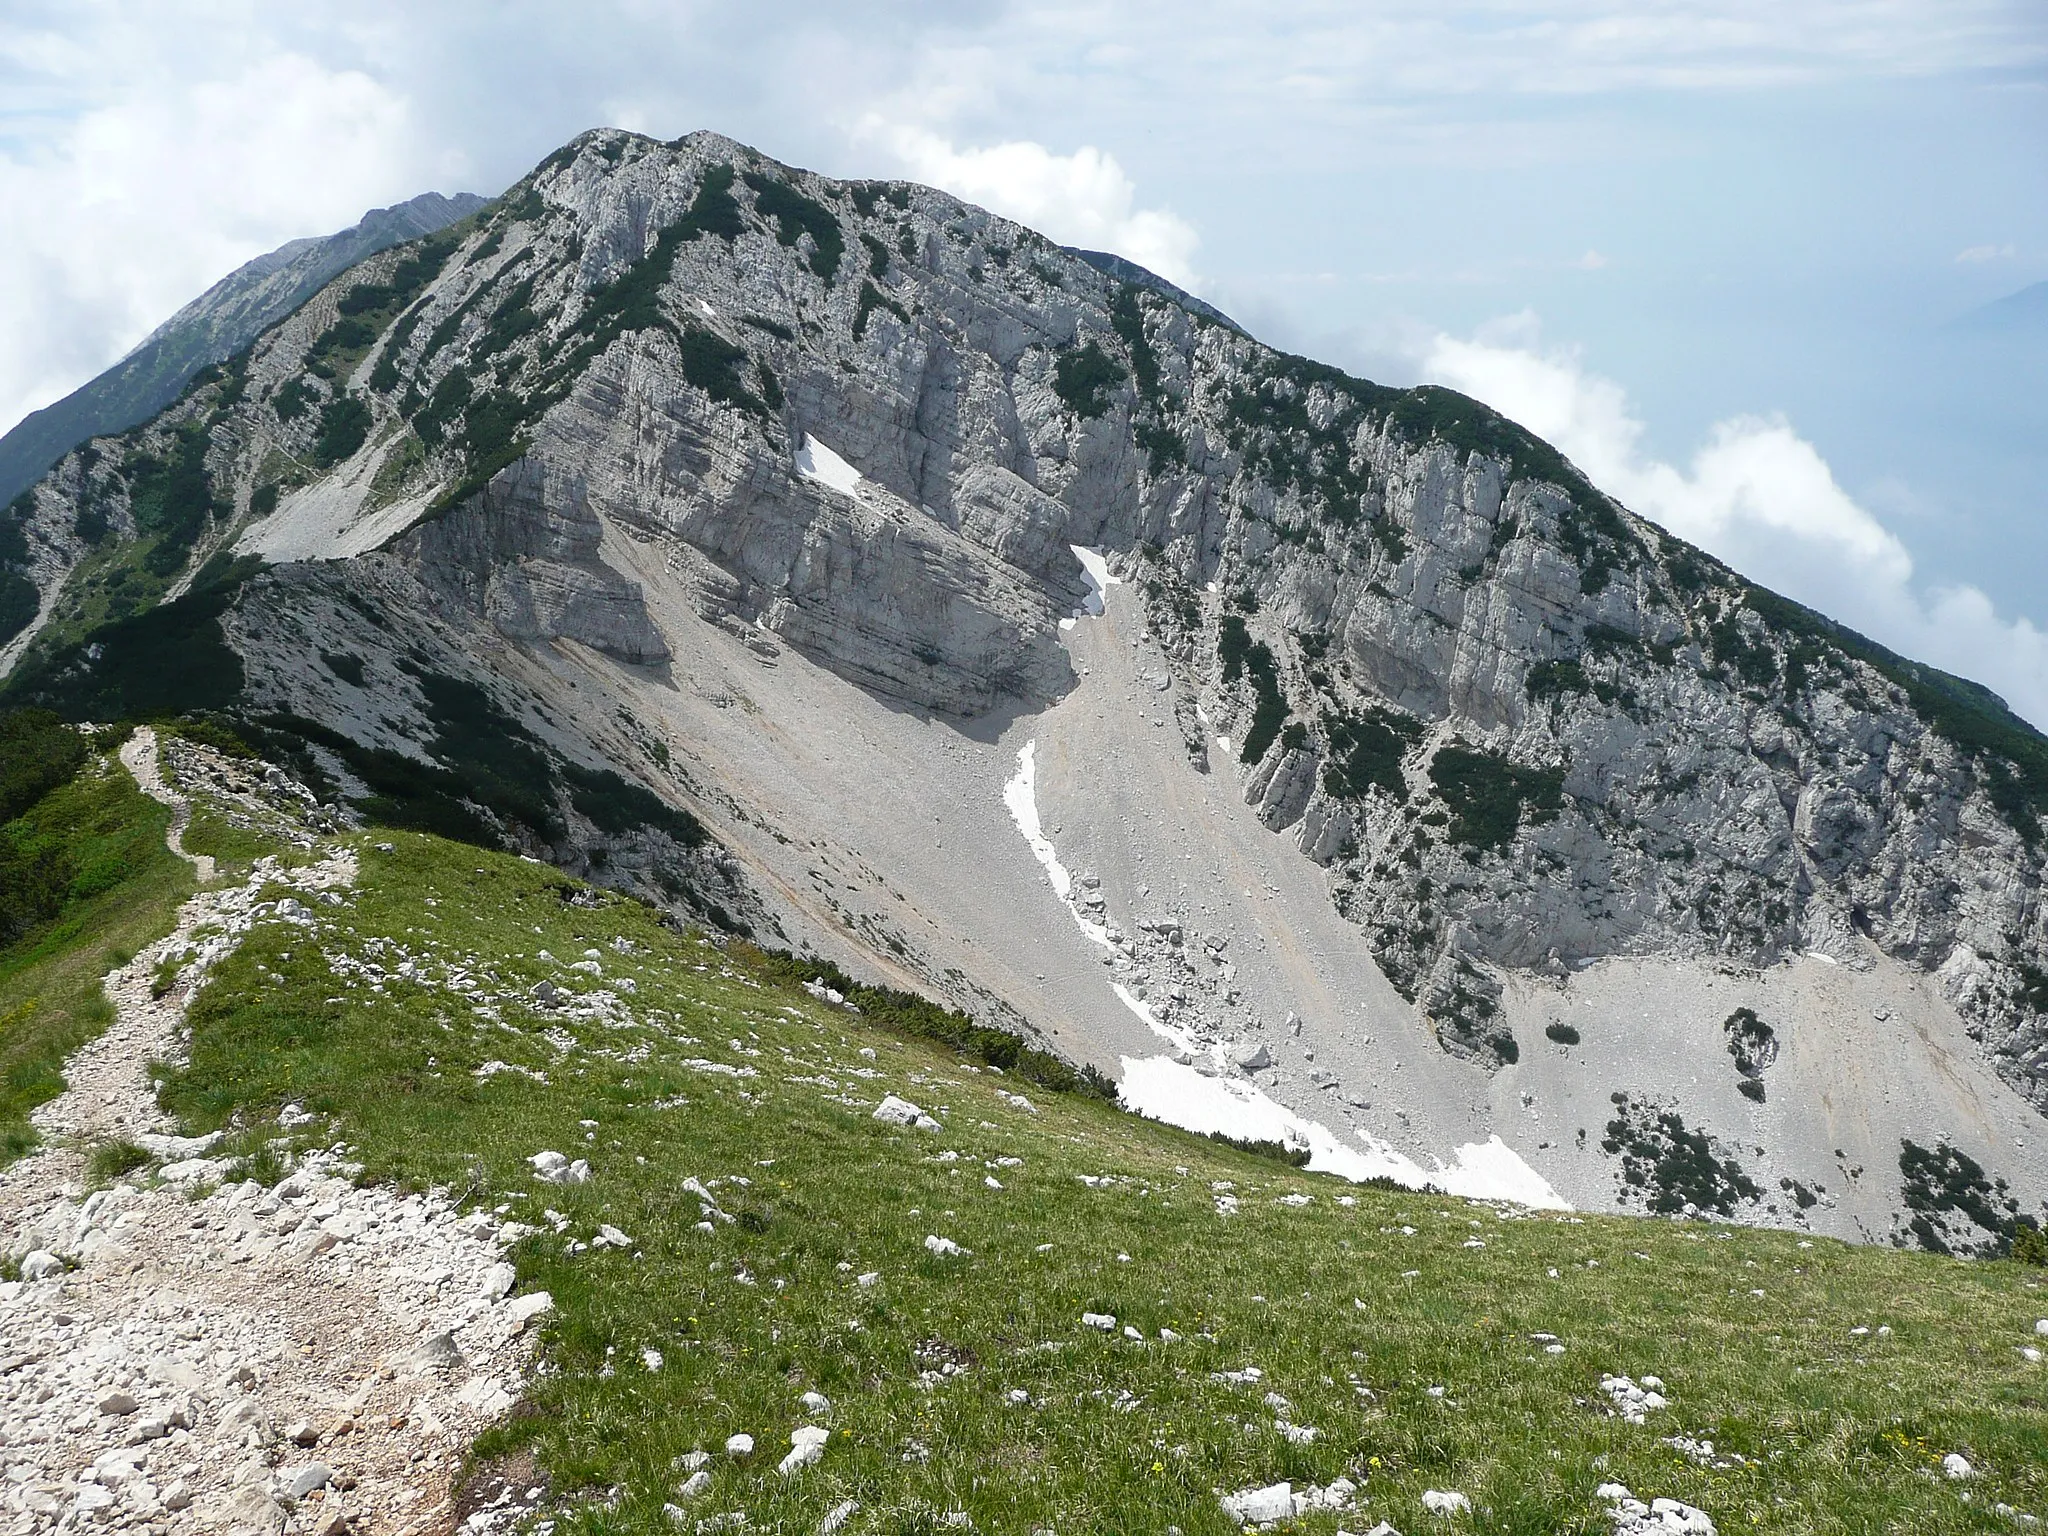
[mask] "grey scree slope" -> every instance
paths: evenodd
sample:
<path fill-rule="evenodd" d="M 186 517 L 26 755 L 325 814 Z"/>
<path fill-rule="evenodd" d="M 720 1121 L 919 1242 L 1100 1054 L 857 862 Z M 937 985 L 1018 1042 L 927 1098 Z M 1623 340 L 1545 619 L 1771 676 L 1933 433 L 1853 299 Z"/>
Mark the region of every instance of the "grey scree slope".
<path fill-rule="evenodd" d="M 457 764 L 464 732 L 490 713 L 556 775 L 549 815 L 492 811 L 500 835 L 568 867 L 700 913 L 715 908 L 862 974 L 929 991 L 1130 1078 L 1154 1107 L 1223 1105 L 1236 1129 L 1318 1125 L 1319 1161 L 1356 1170 L 1452 1168 L 1461 1185 L 1636 1210 L 1659 1198 L 1874 1241 L 1995 1242 L 1926 1182 L 1905 1188 L 1905 1143 L 1982 1165 L 1986 1199 L 2042 1210 L 2048 936 L 2039 904 L 2044 743 L 1980 689 L 1921 669 L 1764 592 L 1604 499 L 1547 445 L 1446 390 L 1390 391 L 1263 347 L 1205 309 L 924 187 L 815 178 L 709 133 L 665 145 L 608 130 L 583 136 L 508 193 L 331 381 L 305 371 L 357 284 L 392 282 L 397 251 L 339 278 L 257 342 L 235 398 L 198 388 L 138 437 L 154 453 L 181 422 L 207 425 L 215 507 L 190 556 L 258 555 L 269 568 L 185 597 L 178 642 L 217 659 L 207 703 L 293 733 L 343 795 L 377 790 L 370 749 Z M 29 536 L 53 612 L 84 552 L 69 529 L 89 496 L 124 540 L 136 532 L 119 476 L 72 454 L 36 488 Z M 121 695 L 121 642 L 16 645 L 14 694 L 84 711 Z M 705 843 L 606 810 L 576 786 L 608 767 L 701 819 Z M 366 425 L 323 470 L 320 437 L 351 399 Z M 1120 578 L 1102 593 L 1075 549 Z"/>

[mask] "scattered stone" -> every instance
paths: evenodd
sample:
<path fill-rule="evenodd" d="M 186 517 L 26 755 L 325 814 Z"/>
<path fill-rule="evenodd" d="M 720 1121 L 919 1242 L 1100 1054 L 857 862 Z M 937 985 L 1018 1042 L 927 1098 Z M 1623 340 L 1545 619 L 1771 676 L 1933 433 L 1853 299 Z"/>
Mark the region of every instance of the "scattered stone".
<path fill-rule="evenodd" d="M 531 1156 L 528 1160 L 535 1172 L 535 1177 L 545 1182 L 561 1185 L 580 1185 L 590 1182 L 591 1171 L 585 1159 L 570 1160 L 565 1155 L 555 1151 L 544 1151 Z"/>
<path fill-rule="evenodd" d="M 935 1235 L 928 1235 L 924 1241 L 925 1248 L 936 1257 L 945 1257 L 968 1256 L 972 1252 L 963 1248 L 952 1239 Z"/>
<path fill-rule="evenodd" d="M 777 1466 L 778 1474 L 787 1476 L 820 1460 L 830 1432 L 820 1427 L 806 1425 L 793 1430 L 791 1437 L 792 1449 Z"/>
<path fill-rule="evenodd" d="M 293 1501 L 302 1501 L 313 1491 L 326 1488 L 334 1479 L 333 1469 L 324 1464 L 315 1462 L 306 1465 L 290 1475 L 283 1483 L 283 1490 Z"/>
<path fill-rule="evenodd" d="M 22 1259 L 19 1266 L 19 1272 L 23 1282 L 35 1282 L 61 1275 L 66 1269 L 64 1261 L 55 1254 L 45 1250 L 33 1250 Z"/>
<path fill-rule="evenodd" d="M 1944 1475 L 1951 1480 L 1966 1480 L 1977 1476 L 1976 1469 L 1968 1459 L 1959 1453 L 1950 1452 L 1943 1457 L 1942 1468 Z"/>
<path fill-rule="evenodd" d="M 736 1459 L 744 1459 L 751 1456 L 755 1448 L 754 1436 L 746 1433 L 737 1433 L 729 1437 L 725 1445 L 726 1456 Z"/>
<path fill-rule="evenodd" d="M 694 1499 L 701 1496 L 709 1487 L 712 1477 L 708 1470 L 700 1468 L 691 1473 L 677 1488 L 676 1497 L 683 1500 Z"/>
<path fill-rule="evenodd" d="M 516 1284 L 518 1273 L 512 1264 L 503 1261 L 490 1265 L 482 1274 L 479 1291 L 489 1300 L 501 1300 L 510 1294 Z"/>
<path fill-rule="evenodd" d="M 552 1296 L 549 1292 L 539 1291 L 513 1298 L 504 1305 L 516 1332 L 530 1327 L 534 1320 L 553 1310 Z"/>
<path fill-rule="evenodd" d="M 915 1104 L 892 1093 L 885 1096 L 871 1117 L 886 1123 L 930 1131 L 943 1129 L 939 1122 Z"/>
<path fill-rule="evenodd" d="M 1118 1322 L 1114 1315 L 1089 1312 L 1084 1312 L 1080 1318 L 1084 1326 L 1106 1332 L 1114 1331 Z"/>
<path fill-rule="evenodd" d="M 1717 1536 L 1713 1520 L 1703 1511 L 1670 1498 L 1658 1498 L 1647 1505 L 1635 1498 L 1625 1486 L 1617 1483 L 1604 1483 L 1596 1489 L 1595 1496 L 1609 1503 L 1609 1514 L 1615 1536 Z"/>
<path fill-rule="evenodd" d="M 1293 1518 L 1293 1492 L 1291 1483 L 1281 1482 L 1272 1485 L 1225 1496 L 1221 1501 L 1225 1512 L 1242 1524 L 1256 1524 Z"/>
<path fill-rule="evenodd" d="M 123 1416 L 135 1413 L 140 1407 L 138 1400 L 126 1391 L 115 1390 L 104 1394 L 97 1400 L 96 1407 L 100 1414 L 110 1416 Z"/>
<path fill-rule="evenodd" d="M 420 1342 L 410 1357 L 412 1367 L 417 1371 L 445 1372 L 461 1365 L 462 1355 L 451 1330 L 444 1329 L 431 1334 Z"/>
<path fill-rule="evenodd" d="M 1430 1512 L 1446 1518 L 1462 1513 L 1469 1513 L 1471 1508 L 1469 1497 L 1460 1491 L 1427 1490 L 1420 1496 L 1424 1508 Z"/>

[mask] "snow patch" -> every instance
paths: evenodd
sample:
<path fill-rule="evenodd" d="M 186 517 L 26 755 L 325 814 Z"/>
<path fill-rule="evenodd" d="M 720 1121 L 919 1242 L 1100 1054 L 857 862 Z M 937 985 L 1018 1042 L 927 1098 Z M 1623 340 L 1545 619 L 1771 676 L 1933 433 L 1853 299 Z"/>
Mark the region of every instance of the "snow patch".
<path fill-rule="evenodd" d="M 1192 1051 L 1196 1048 L 1188 1037 L 1161 1021 L 1146 1002 L 1142 1000 L 1121 983 L 1111 982 L 1112 989 L 1120 1001 L 1156 1034 L 1182 1051 Z"/>
<path fill-rule="evenodd" d="M 795 454 L 796 471 L 800 477 L 819 483 L 850 496 L 857 496 L 863 479 L 859 471 L 828 446 L 806 432 Z"/>
<path fill-rule="evenodd" d="M 1308 1146 L 1311 1168 L 1357 1181 L 1386 1176 L 1411 1189 L 1431 1186 L 1465 1198 L 1509 1201 L 1534 1208 L 1565 1210 L 1572 1208 L 1498 1136 L 1457 1147 L 1451 1164 L 1428 1171 L 1386 1143 L 1360 1132 L 1363 1151 L 1347 1143 L 1325 1125 L 1297 1114 L 1245 1080 L 1210 1077 L 1165 1055 L 1141 1058 L 1121 1057 L 1121 1094 L 1125 1104 L 1142 1114 L 1203 1134 L 1218 1131 L 1233 1137 Z"/>
<path fill-rule="evenodd" d="M 1003 801 L 1018 829 L 1032 849 L 1056 895 L 1067 908 L 1077 924 L 1089 939 L 1105 948 L 1112 948 L 1106 927 L 1085 916 L 1072 900 L 1073 878 L 1059 859 L 1054 845 L 1044 835 L 1035 800 L 1035 740 L 1025 744 L 1018 754 L 1018 771 L 1003 787 Z"/>
<path fill-rule="evenodd" d="M 1074 617 L 1100 616 L 1105 612 L 1107 587 L 1122 583 L 1110 572 L 1106 558 L 1100 552 L 1076 545 L 1069 546 L 1081 566 L 1089 589 L 1083 600 L 1083 606 L 1075 611 Z"/>

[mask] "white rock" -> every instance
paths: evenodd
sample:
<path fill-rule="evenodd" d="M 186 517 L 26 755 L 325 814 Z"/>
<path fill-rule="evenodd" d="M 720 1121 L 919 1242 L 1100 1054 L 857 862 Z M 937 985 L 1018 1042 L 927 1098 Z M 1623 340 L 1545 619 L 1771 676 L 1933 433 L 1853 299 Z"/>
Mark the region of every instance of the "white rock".
<path fill-rule="evenodd" d="M 873 1113 L 872 1118 L 892 1124 L 926 1130 L 938 1130 L 942 1128 L 939 1122 L 913 1103 L 892 1093 L 885 1096 Z"/>
<path fill-rule="evenodd" d="M 1953 1480 L 1964 1480 L 1976 1476 L 1976 1470 L 1967 1458 L 1958 1453 L 1950 1452 L 1943 1457 L 1942 1468 L 1945 1476 Z"/>
<path fill-rule="evenodd" d="M 1468 1496 L 1457 1491 L 1426 1490 L 1420 1498 L 1425 1510 L 1446 1518 L 1459 1513 L 1469 1512 L 1471 1507 Z"/>
<path fill-rule="evenodd" d="M 597 1245 L 623 1250 L 628 1249 L 632 1246 L 632 1240 L 616 1227 L 606 1224 L 601 1224 L 598 1229 L 596 1240 Z"/>
<path fill-rule="evenodd" d="M 305 1465 L 283 1481 L 283 1490 L 294 1500 L 302 1500 L 313 1491 L 326 1487 L 333 1481 L 334 1473 L 330 1467 L 318 1462 Z"/>
<path fill-rule="evenodd" d="M 827 1513 L 817 1528 L 817 1536 L 832 1536 L 859 1510 L 857 1501 L 847 1500 L 837 1505 Z"/>
<path fill-rule="evenodd" d="M 931 1254 L 940 1257 L 967 1256 L 972 1251 L 964 1249 L 950 1238 L 929 1234 L 924 1241 L 924 1245 Z"/>
<path fill-rule="evenodd" d="M 523 1331 L 536 1319 L 554 1309 L 550 1292 L 540 1291 L 516 1297 L 505 1303 L 505 1310 L 516 1332 Z"/>
<path fill-rule="evenodd" d="M 23 1282 L 36 1282 L 62 1274 L 65 1269 L 64 1261 L 55 1254 L 41 1249 L 29 1252 L 21 1261 L 19 1271 Z"/>
<path fill-rule="evenodd" d="M 807 1391 L 800 1397 L 800 1403 L 807 1413 L 824 1414 L 831 1410 L 832 1404 L 824 1394 L 814 1391 Z"/>
<path fill-rule="evenodd" d="M 693 1499 L 702 1495 L 709 1486 L 711 1479 L 710 1471 L 700 1468 L 694 1471 L 675 1491 L 678 1499 Z"/>
<path fill-rule="evenodd" d="M 510 1294 L 516 1283 L 517 1271 L 511 1263 L 497 1262 L 485 1269 L 480 1280 L 480 1292 L 488 1299 L 494 1301 L 501 1300 Z"/>
<path fill-rule="evenodd" d="M 778 1473 L 785 1476 L 817 1462 L 821 1457 L 830 1432 L 817 1426 L 801 1426 L 791 1433 L 791 1450 L 778 1465 Z"/>
<path fill-rule="evenodd" d="M 743 1459 L 752 1455 L 755 1447 L 754 1437 L 746 1433 L 737 1433 L 729 1437 L 725 1445 L 725 1452 L 727 1456 L 737 1459 Z"/>
<path fill-rule="evenodd" d="M 1114 1315 L 1089 1312 L 1084 1312 L 1080 1318 L 1084 1326 L 1107 1332 L 1112 1331 L 1116 1328 L 1117 1320 Z"/>
<path fill-rule="evenodd" d="M 136 1412 L 140 1406 L 138 1400 L 127 1392 L 116 1390 L 103 1395 L 95 1402 L 99 1414 L 110 1416 L 124 1416 Z"/>
<path fill-rule="evenodd" d="M 1247 1490 L 1225 1496 L 1221 1500 L 1224 1510 L 1241 1524 L 1253 1524 L 1292 1518 L 1294 1513 L 1292 1483 L 1281 1482 L 1269 1486 Z"/>

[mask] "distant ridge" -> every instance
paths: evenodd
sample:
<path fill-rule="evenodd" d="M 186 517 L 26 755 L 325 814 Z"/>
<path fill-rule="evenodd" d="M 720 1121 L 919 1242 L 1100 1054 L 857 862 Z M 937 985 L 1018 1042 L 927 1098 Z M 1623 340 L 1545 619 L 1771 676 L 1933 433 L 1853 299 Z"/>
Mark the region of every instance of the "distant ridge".
<path fill-rule="evenodd" d="M 1155 293 L 1193 312 L 1242 334 L 1242 327 L 1221 311 L 1139 264 L 1117 254 L 1064 246 L 1066 252 L 1118 281 L 1127 282 Z"/>
<path fill-rule="evenodd" d="M 1965 313 L 1952 322 L 1951 329 L 1978 335 L 2034 335 L 2048 330 L 2048 280 L 2030 285 L 2002 298 Z"/>
<path fill-rule="evenodd" d="M 382 250 L 439 230 L 487 205 L 485 198 L 465 192 L 449 197 L 431 191 L 394 206 L 371 210 L 355 225 L 327 237 L 296 239 L 245 264 L 181 309 L 121 361 L 64 398 L 25 417 L 0 440 L 0 502 L 8 501 L 32 484 L 69 450 L 92 437 L 121 431 L 147 419 L 170 403 L 199 368 L 229 357 L 297 307 L 339 273 Z"/>

